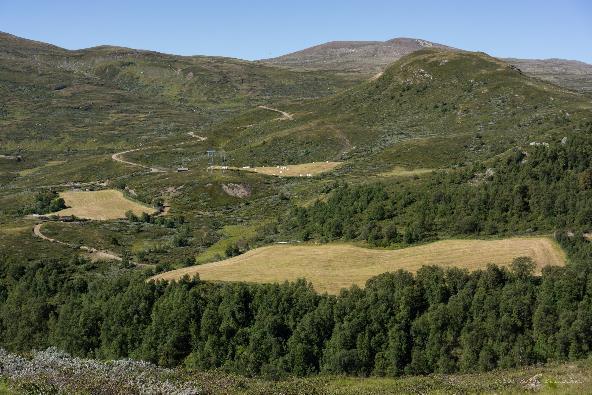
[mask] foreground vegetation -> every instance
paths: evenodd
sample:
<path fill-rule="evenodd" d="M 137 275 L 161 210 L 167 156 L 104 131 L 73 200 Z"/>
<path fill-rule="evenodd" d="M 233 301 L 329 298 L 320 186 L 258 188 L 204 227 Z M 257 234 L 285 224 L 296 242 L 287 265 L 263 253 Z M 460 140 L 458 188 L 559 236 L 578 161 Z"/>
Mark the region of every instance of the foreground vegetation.
<path fill-rule="evenodd" d="M 260 378 L 248 378 L 221 372 L 199 372 L 191 370 L 159 368 L 151 364 L 126 360 L 104 362 L 75 358 L 53 348 L 24 357 L 0 350 L 0 364 L 4 367 L 0 372 L 0 394 L 66 393 L 71 394 L 106 393 L 131 394 L 142 393 L 165 394 L 197 393 L 220 394 L 267 394 L 271 393 L 294 394 L 337 394 L 346 395 L 364 393 L 421 393 L 430 394 L 453 393 L 586 393 L 592 383 L 592 365 L 589 359 L 567 364 L 550 364 L 513 370 L 500 370 L 484 374 L 434 375 L 423 377 L 410 376 L 396 379 L 380 378 L 351 378 L 327 375 L 310 378 L 288 378 L 271 381 Z"/>
<path fill-rule="evenodd" d="M 224 283 L 217 284 L 186 278 L 177 283 L 147 282 L 141 273 L 121 267 L 119 274 L 113 271 L 114 267 L 80 261 L 65 262 L 43 260 L 26 264 L 3 259 L 0 288 L 0 346 L 13 351 L 41 349 L 52 345 L 78 356 L 110 359 L 132 357 L 171 367 L 181 365 L 192 368 L 221 370 L 248 375 L 282 376 L 287 374 L 302 376 L 319 373 L 390 376 L 414 374 L 469 372 L 515 367 L 554 360 L 574 360 L 588 356 L 592 345 L 592 285 L 589 261 L 592 251 L 588 242 L 563 237 L 560 241 L 573 257 L 569 266 L 544 268 L 542 276 L 533 276 L 534 264 L 527 258 L 516 259 L 509 270 L 493 266 L 475 272 L 426 266 L 413 275 L 404 271 L 383 274 L 369 280 L 363 290 L 355 286 L 337 296 L 318 295 L 307 282 L 263 285 Z"/>

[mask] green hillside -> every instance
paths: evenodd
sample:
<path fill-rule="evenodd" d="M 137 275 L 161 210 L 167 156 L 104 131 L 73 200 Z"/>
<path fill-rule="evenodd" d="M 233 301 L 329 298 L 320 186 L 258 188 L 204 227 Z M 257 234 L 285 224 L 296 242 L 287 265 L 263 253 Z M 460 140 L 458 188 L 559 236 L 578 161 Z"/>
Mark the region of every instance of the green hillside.
<path fill-rule="evenodd" d="M 373 164 L 372 170 L 379 170 L 379 166 L 399 164 L 423 167 L 448 166 L 493 156 L 513 147 L 536 141 L 544 141 L 556 139 L 591 114 L 592 105 L 588 99 L 553 85 L 530 78 L 505 63 L 481 53 L 423 50 L 407 56 L 391 65 L 382 76 L 333 96 L 286 109 L 295 114 L 295 121 L 263 125 L 246 129 L 226 145 L 227 150 L 234 150 L 238 161 L 249 157 L 262 162 L 295 163 L 315 160 L 346 159 L 351 158 Z M 426 144 L 431 147 L 429 156 L 424 154 Z M 400 143 L 406 143 L 406 152 L 402 153 Z M 247 123 L 240 120 L 232 120 L 239 125 Z M 417 145 L 409 141 L 417 139 Z"/>
<path fill-rule="evenodd" d="M 293 72 L 235 59 L 203 56 L 185 57 L 114 47 L 100 47 L 76 51 L 70 51 L 0 33 L 0 127 L 2 131 L 2 155 L 20 154 L 26 159 L 40 159 L 46 156 L 100 153 L 122 147 L 134 147 L 142 143 L 169 138 L 204 129 L 216 121 L 244 109 L 271 102 L 298 100 L 317 97 L 333 93 L 353 82 L 326 72 Z"/>
<path fill-rule="evenodd" d="M 104 360 L 135 358 L 169 368 L 184 367 L 222 375 L 256 376 L 252 381 L 239 377 L 239 385 L 263 386 L 262 393 L 277 388 L 262 378 L 287 379 L 286 387 L 326 383 L 328 392 L 386 391 L 394 385 L 391 377 L 439 374 L 456 382 L 428 382 L 412 376 L 399 383 L 403 392 L 448 392 L 517 391 L 524 389 L 522 373 L 510 370 L 498 376 L 494 369 L 515 369 L 529 365 L 584 360 L 592 355 L 592 109 L 590 98 L 527 76 L 506 63 L 482 53 L 422 50 L 401 58 L 373 80 L 321 71 L 295 71 L 236 59 L 201 56 L 186 57 L 108 46 L 72 51 L 0 33 L 0 359 L 54 347 L 78 357 Z M 499 266 L 487 265 L 487 250 L 481 249 L 480 269 L 466 266 L 466 249 L 454 249 L 447 268 L 416 262 L 395 272 L 364 273 L 364 286 L 351 285 L 352 255 L 330 261 L 342 277 L 330 295 L 317 292 L 306 278 L 282 283 L 215 282 L 186 277 L 170 282 L 149 280 L 170 270 L 231 258 L 235 261 L 258 253 L 255 248 L 275 244 L 300 244 L 292 260 L 318 273 L 319 260 L 299 259 L 308 244 L 347 243 L 369 255 L 384 250 L 428 251 L 431 263 L 444 263 L 427 242 L 455 239 L 494 240 L 507 248 L 507 237 L 537 236 L 552 244 L 564 265 L 534 271 L 538 250 L 528 250 L 527 258 L 505 250 Z M 269 257 L 264 268 L 282 280 L 288 269 Z M 0 374 L 0 390 L 25 383 Z M 536 389 L 554 389 L 552 369 Z M 511 385 L 499 385 L 498 377 L 509 377 Z M 579 375 L 589 371 L 588 362 L 582 362 Z M 89 221 L 59 213 L 83 214 Z M 355 382 L 365 376 L 377 376 L 371 381 Z M 281 172 L 294 163 L 290 176 Z M 579 378 L 575 390 L 588 382 Z"/>

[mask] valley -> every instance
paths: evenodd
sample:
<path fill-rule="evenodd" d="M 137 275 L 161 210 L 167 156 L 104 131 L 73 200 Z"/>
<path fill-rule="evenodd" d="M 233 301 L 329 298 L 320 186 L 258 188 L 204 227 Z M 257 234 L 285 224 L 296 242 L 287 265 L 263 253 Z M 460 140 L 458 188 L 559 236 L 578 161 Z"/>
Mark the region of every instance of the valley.
<path fill-rule="evenodd" d="M 557 60 L 500 59 L 419 39 L 402 38 L 381 42 L 332 42 L 271 59 L 252 61 L 214 56 L 183 56 L 112 46 L 70 50 L 0 32 L 0 360 L 40 367 L 46 354 L 70 367 L 86 358 L 87 374 L 108 383 L 109 362 L 130 358 L 129 373 L 154 375 L 150 385 L 177 391 L 194 385 L 194 373 L 214 392 L 237 392 L 270 393 L 285 388 L 297 394 L 322 382 L 328 393 L 379 392 L 398 385 L 401 392 L 523 391 L 540 367 L 550 379 L 569 376 L 574 363 L 577 381 L 561 388 L 578 390 L 587 383 L 592 334 L 592 242 L 592 108 L 589 65 Z M 42 385 L 93 392 L 97 387 L 55 383 L 52 375 L 24 377 L 7 374 L 0 365 L 0 387 Z M 173 373 L 184 380 L 162 384 Z M 535 390 L 544 390 L 547 382 L 536 379 Z M 499 385 L 498 372 L 511 384 Z M 477 377 L 486 377 L 492 384 L 481 385 Z M 127 385 L 119 375 L 114 386 Z"/>

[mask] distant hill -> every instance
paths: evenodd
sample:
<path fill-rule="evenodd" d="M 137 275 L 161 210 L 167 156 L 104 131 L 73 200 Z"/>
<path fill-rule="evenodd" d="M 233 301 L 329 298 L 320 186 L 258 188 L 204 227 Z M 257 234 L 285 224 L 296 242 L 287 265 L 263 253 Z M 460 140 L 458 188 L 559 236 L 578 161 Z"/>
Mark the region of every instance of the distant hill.
<path fill-rule="evenodd" d="M 39 158 L 43 155 L 53 156 L 52 151 L 74 153 L 104 152 L 106 146 L 111 150 L 123 144 L 138 144 L 138 139 L 152 139 L 180 135 L 206 127 L 217 120 L 261 104 L 315 98 L 335 93 L 354 84 L 354 80 L 325 71 L 301 72 L 232 58 L 201 56 L 178 56 L 150 51 L 110 46 L 103 46 L 78 50 L 70 50 L 0 32 L 0 137 L 2 141 L 0 154 L 22 154 L 30 158 Z"/>
<path fill-rule="evenodd" d="M 512 65 L 483 53 L 428 48 L 405 56 L 392 64 L 379 76 L 338 94 L 284 110 L 294 114 L 294 121 L 267 125 L 262 129 L 255 127 L 247 128 L 228 145 L 227 150 L 235 149 L 235 155 L 244 150 L 244 158 L 264 158 L 281 163 L 295 163 L 319 160 L 343 160 L 352 159 L 374 164 L 365 173 L 385 171 L 387 164 L 408 165 L 412 167 L 434 167 L 455 165 L 492 157 L 512 147 L 529 144 L 534 141 L 555 141 L 590 117 L 590 103 L 583 96 L 553 84 L 528 76 Z"/>
<path fill-rule="evenodd" d="M 458 50 L 454 48 L 420 39 L 408 38 L 397 38 L 386 41 L 333 41 L 274 58 L 261 60 L 262 62 L 295 69 L 328 70 L 347 72 L 357 72 L 371 75 L 381 72 L 390 64 L 404 56 L 416 51 L 427 48 L 436 48 Z M 592 65 L 583 62 L 561 59 L 526 59 L 508 58 L 503 60 L 516 66 L 528 74 L 573 90 L 584 92 L 592 92 Z"/>
<path fill-rule="evenodd" d="M 526 73 L 576 91 L 592 93 L 592 65 L 579 61 L 560 59 L 526 59 L 506 58 L 504 60 L 516 66 Z"/>
<path fill-rule="evenodd" d="M 262 60 L 262 62 L 283 66 L 316 70 L 353 71 L 368 73 L 377 73 L 383 70 L 389 64 L 415 51 L 428 48 L 454 49 L 444 45 L 431 42 L 425 40 L 409 38 L 397 38 L 386 41 L 334 41 L 312 47 L 275 58 Z"/>

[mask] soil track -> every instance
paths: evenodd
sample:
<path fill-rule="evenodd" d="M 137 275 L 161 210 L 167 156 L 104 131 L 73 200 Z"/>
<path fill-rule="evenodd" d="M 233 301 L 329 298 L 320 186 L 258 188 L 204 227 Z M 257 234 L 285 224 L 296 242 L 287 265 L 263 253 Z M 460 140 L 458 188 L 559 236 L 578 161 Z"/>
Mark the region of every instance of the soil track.
<path fill-rule="evenodd" d="M 188 132 L 188 135 L 192 137 L 197 139 L 199 141 L 203 141 L 207 140 L 207 137 L 197 135 L 193 132 Z"/>
<path fill-rule="evenodd" d="M 43 223 L 34 225 L 33 232 L 35 236 L 47 241 L 64 245 L 71 248 L 83 250 L 89 252 L 91 255 L 91 259 L 100 260 L 111 260 L 122 261 L 121 257 L 111 252 L 107 251 L 99 250 L 95 248 L 82 245 L 80 246 L 54 239 L 47 236 L 42 233 L 41 230 Z"/>
<path fill-rule="evenodd" d="M 259 105 L 258 108 L 276 112 L 281 114 L 282 116 L 279 118 L 277 119 L 286 120 L 293 120 L 293 118 L 292 114 L 290 114 L 284 111 L 270 107 L 262 105 Z"/>
<path fill-rule="evenodd" d="M 115 161 L 126 164 L 143 168 L 147 169 L 154 173 L 159 172 L 165 172 L 164 170 L 152 167 L 147 166 L 139 163 L 129 161 L 122 158 L 121 156 L 125 154 L 142 150 L 148 148 L 148 147 L 144 148 L 138 148 L 124 151 L 112 154 L 111 158 Z"/>

